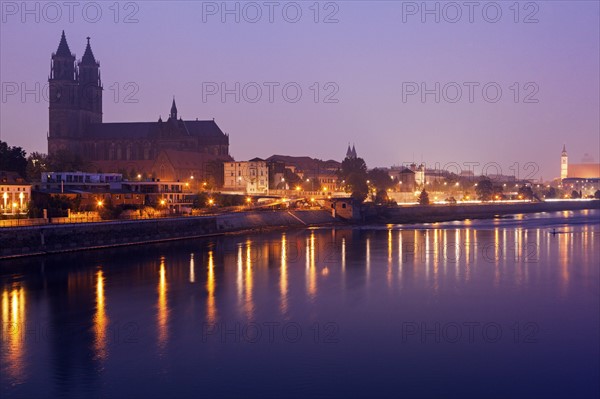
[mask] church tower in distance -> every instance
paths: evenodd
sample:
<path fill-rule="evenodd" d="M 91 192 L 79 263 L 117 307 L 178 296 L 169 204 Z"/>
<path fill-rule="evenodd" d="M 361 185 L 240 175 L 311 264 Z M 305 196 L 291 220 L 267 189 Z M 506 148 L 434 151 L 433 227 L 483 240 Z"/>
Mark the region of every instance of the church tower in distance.
<path fill-rule="evenodd" d="M 568 158 L 567 154 L 566 147 L 564 144 L 561 156 L 561 179 L 566 179 L 568 176 Z"/>

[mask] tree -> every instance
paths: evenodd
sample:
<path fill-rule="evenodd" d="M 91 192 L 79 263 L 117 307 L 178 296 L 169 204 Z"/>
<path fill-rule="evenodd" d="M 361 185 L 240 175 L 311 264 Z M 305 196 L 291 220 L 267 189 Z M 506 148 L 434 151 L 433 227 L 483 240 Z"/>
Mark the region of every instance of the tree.
<path fill-rule="evenodd" d="M 27 180 L 31 182 L 39 182 L 41 178 L 41 174 L 49 171 L 48 166 L 48 156 L 45 154 L 36 152 L 32 152 L 27 158 L 26 175 Z"/>
<path fill-rule="evenodd" d="M 347 187 L 351 188 L 351 193 L 352 198 L 360 202 L 362 202 L 368 197 L 369 190 L 365 177 L 358 174 L 352 174 L 346 179 Z"/>
<path fill-rule="evenodd" d="M 420 194 L 418 198 L 418 201 L 420 205 L 429 205 L 430 203 L 429 196 L 426 190 L 424 189 L 423 189 Z"/>
<path fill-rule="evenodd" d="M 594 198 L 596 199 L 600 199 L 600 190 L 597 190 L 594 194 Z"/>
<path fill-rule="evenodd" d="M 362 202 L 367 197 L 369 190 L 366 182 L 367 178 L 367 167 L 365 161 L 361 158 L 345 158 L 342 163 L 341 168 L 338 172 L 338 179 L 345 181 L 346 192 L 352 192 L 352 198 Z"/>
<path fill-rule="evenodd" d="M 371 184 L 379 191 L 383 190 L 385 191 L 390 188 L 394 187 L 394 181 L 390 178 L 389 173 L 382 169 L 376 168 L 371 170 L 367 173 L 367 177 Z"/>
<path fill-rule="evenodd" d="M 340 173 L 340 177 L 344 180 L 348 180 L 345 178 L 354 173 L 364 176 L 366 181 L 367 167 L 365 162 L 362 158 L 358 157 L 356 158 L 345 158 L 342 162 Z"/>
<path fill-rule="evenodd" d="M 530 186 L 522 185 L 518 190 L 518 195 L 520 199 L 533 200 L 534 196 L 533 190 Z"/>
<path fill-rule="evenodd" d="M 83 159 L 79 154 L 75 154 L 69 151 L 65 150 L 60 150 L 56 153 L 48 156 L 48 168 L 50 171 L 71 172 L 75 172 L 80 171 L 85 172 L 90 170 L 91 164 Z"/>
<path fill-rule="evenodd" d="M 483 179 L 478 182 L 475 191 L 479 199 L 483 201 L 487 201 L 491 199 L 494 193 L 494 187 L 492 182 L 488 179 Z"/>
<path fill-rule="evenodd" d="M 495 200 L 499 200 L 503 198 L 503 186 L 501 185 L 494 185 L 493 188 L 493 197 Z"/>
<path fill-rule="evenodd" d="M 547 198 L 552 199 L 557 197 L 557 192 L 555 188 L 554 187 L 550 187 L 545 193 L 545 198 Z"/>
<path fill-rule="evenodd" d="M 27 165 L 26 152 L 20 147 L 10 147 L 7 143 L 0 140 L 0 170 L 6 171 L 17 172 L 21 177 L 26 178 L 26 169 Z"/>
<path fill-rule="evenodd" d="M 291 170 L 287 168 L 284 171 L 284 177 L 290 188 L 295 188 L 296 186 L 300 186 L 302 182 L 302 179 L 295 173 Z"/>
<path fill-rule="evenodd" d="M 579 192 L 575 190 L 573 190 L 571 194 L 571 198 L 575 199 L 580 198 L 581 198 L 581 196 Z"/>
<path fill-rule="evenodd" d="M 375 202 L 377 204 L 387 204 L 391 203 L 391 201 L 388 195 L 386 190 L 379 190 L 376 194 L 374 203 Z"/>

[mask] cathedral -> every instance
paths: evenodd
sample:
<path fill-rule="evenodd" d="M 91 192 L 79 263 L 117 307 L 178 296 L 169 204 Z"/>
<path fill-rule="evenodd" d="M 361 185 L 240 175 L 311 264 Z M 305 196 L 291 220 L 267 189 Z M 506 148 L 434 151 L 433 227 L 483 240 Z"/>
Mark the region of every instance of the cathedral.
<path fill-rule="evenodd" d="M 91 166 L 92 171 L 123 173 L 128 176 L 138 175 L 166 180 L 183 180 L 195 176 L 201 179 L 214 178 L 218 183 L 220 170 L 219 164 L 233 159 L 229 156 L 229 136 L 223 133 L 214 120 L 201 120 L 185 121 L 178 117 L 176 104 L 173 98 L 168 119 L 148 122 L 103 123 L 102 104 L 102 86 L 99 63 L 94 57 L 88 36 L 85 51 L 80 61 L 76 62 L 75 55 L 71 53 L 63 30 L 57 52 L 52 54 L 49 80 L 50 94 L 49 114 L 48 155 L 55 155 L 66 152 L 78 155 Z"/>

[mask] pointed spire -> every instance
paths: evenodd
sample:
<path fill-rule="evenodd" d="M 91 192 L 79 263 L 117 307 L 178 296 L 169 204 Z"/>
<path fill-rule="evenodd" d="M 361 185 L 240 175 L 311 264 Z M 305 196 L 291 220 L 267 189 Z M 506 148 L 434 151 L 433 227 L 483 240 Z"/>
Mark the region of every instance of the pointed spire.
<path fill-rule="evenodd" d="M 66 38 L 64 30 L 63 30 L 58 48 L 55 55 L 67 57 L 72 57 L 72 55 L 66 40 Z"/>
<path fill-rule="evenodd" d="M 87 45 L 83 56 L 81 60 L 81 64 L 86 65 L 95 65 L 96 61 L 90 46 L 90 37 L 87 37 Z"/>
<path fill-rule="evenodd" d="M 173 96 L 172 106 L 171 107 L 170 118 L 177 119 L 177 109 L 175 101 L 175 97 Z"/>
<path fill-rule="evenodd" d="M 352 156 L 353 158 L 357 158 L 357 153 L 354 145 L 353 143 L 352 150 Z"/>
<path fill-rule="evenodd" d="M 352 153 L 350 145 L 350 143 L 348 143 L 348 146 L 346 154 L 346 158 L 352 158 Z"/>
<path fill-rule="evenodd" d="M 562 153 L 565 154 L 566 154 L 566 146 L 564 143 L 563 146 Z"/>

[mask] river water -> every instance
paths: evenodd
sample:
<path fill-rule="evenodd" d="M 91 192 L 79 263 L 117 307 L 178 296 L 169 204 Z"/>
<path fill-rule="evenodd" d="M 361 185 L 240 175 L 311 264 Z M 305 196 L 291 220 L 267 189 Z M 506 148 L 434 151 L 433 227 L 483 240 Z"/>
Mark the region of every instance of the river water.
<path fill-rule="evenodd" d="M 243 234 L 0 262 L 1 340 L 0 397 L 280 397 L 461 397 L 524 397 L 559 398 L 599 397 L 599 317 L 600 212 L 586 211 L 516 215 L 504 218 L 431 224 L 288 230 L 257 234 Z"/>

